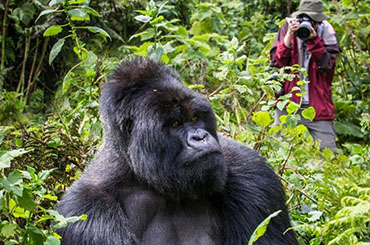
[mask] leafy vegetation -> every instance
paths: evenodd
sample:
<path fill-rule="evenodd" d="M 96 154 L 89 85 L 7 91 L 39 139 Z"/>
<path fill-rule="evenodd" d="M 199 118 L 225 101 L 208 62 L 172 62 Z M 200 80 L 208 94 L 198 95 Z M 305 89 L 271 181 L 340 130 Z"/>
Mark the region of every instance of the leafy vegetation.
<path fill-rule="evenodd" d="M 283 18 L 298 7 L 299 0 L 283 1 L 263 0 L 259 1 L 221 0 L 160 1 L 108 0 L 99 1 L 79 0 L 43 0 L 23 1 L 5 0 L 0 3 L 2 30 L 1 34 L 0 107 L 0 241 L 6 244 L 59 244 L 59 237 L 53 229 L 86 217 L 63 218 L 54 210 L 55 204 L 69 185 L 78 177 L 101 143 L 101 127 L 98 114 L 98 103 L 100 88 L 110 71 L 128 55 L 144 55 L 171 65 L 178 71 L 187 85 L 208 97 L 215 110 L 220 130 L 231 137 L 259 151 L 279 175 L 286 189 L 288 205 L 294 227 L 301 244 L 370 244 L 370 115 L 369 36 L 369 0 L 324 1 L 326 11 L 330 14 L 342 51 L 339 57 L 333 86 L 339 154 L 335 155 L 328 150 L 320 151 L 305 127 L 297 124 L 299 116 L 296 112 L 299 105 L 289 103 L 288 97 L 275 105 L 274 94 L 280 87 L 280 81 L 287 77 L 283 70 L 277 70 L 277 77 L 273 80 L 268 55 L 275 34 Z M 282 118 L 282 126 L 273 126 L 274 106 L 280 107 L 287 106 L 289 114 Z M 268 218 L 255 233 L 257 239 L 268 226 Z M 314 117 L 314 110 L 310 108 L 302 115 L 307 118 Z M 300 67 L 290 67 L 296 71 Z"/>

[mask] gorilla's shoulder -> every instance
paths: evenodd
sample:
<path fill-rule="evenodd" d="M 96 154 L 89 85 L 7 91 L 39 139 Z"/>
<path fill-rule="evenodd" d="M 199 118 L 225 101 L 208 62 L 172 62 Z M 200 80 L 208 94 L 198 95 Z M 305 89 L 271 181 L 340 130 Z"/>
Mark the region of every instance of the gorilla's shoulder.
<path fill-rule="evenodd" d="M 255 190 L 261 189 L 268 193 L 266 196 L 273 196 L 277 194 L 281 196 L 281 184 L 279 178 L 272 169 L 266 162 L 256 151 L 245 146 L 239 143 L 234 140 L 218 134 L 219 140 L 228 170 L 228 182 L 227 186 L 233 188 L 234 183 L 240 183 L 236 185 L 242 186 L 246 185 L 248 186 L 252 185 L 255 186 Z"/>
<path fill-rule="evenodd" d="M 244 165 L 253 165 L 257 164 L 262 165 L 266 165 L 263 158 L 259 156 L 257 152 L 241 144 L 230 138 L 224 136 L 220 134 L 218 134 L 219 142 L 221 146 L 225 159 L 229 167 L 236 167 Z"/>

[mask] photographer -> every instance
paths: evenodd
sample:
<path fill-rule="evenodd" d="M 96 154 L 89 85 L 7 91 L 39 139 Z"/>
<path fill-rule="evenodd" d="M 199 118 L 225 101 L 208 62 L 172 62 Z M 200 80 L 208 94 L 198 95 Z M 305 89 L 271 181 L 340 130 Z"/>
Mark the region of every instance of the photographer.
<path fill-rule="evenodd" d="M 321 0 L 301 0 L 299 10 L 291 15 L 294 18 L 288 18 L 279 30 L 276 37 L 270 52 L 272 64 L 277 67 L 291 66 L 297 64 L 306 70 L 308 78 L 301 74 L 296 77 L 291 81 L 285 81 L 282 86 L 282 90 L 276 96 L 292 93 L 291 100 L 298 104 L 302 101 L 299 113 L 306 108 L 311 106 L 316 110 L 316 115 L 313 121 L 308 120 L 302 117 L 299 123 L 304 124 L 308 129 L 314 140 L 321 140 L 320 149 L 328 148 L 337 153 L 335 142 L 336 135 L 333 121 L 334 119 L 334 106 L 332 100 L 331 84 L 334 74 L 336 58 L 340 52 L 333 27 L 326 21 L 329 17 L 323 13 L 323 5 Z M 299 91 L 291 91 L 295 87 L 299 87 L 296 82 L 300 80 L 305 80 L 310 82 L 303 88 L 305 92 L 303 98 L 296 95 Z M 275 109 L 275 124 L 280 125 L 279 116 L 287 114 L 286 110 Z"/>

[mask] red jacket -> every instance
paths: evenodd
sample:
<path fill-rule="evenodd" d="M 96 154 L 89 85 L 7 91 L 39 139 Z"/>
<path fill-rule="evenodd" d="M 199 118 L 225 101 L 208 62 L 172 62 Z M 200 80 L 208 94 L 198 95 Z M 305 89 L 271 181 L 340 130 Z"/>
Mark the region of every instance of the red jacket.
<path fill-rule="evenodd" d="M 334 107 L 332 99 L 331 83 L 333 79 L 335 67 L 335 63 L 339 52 L 339 48 L 335 38 L 335 33 L 330 24 L 326 22 L 325 25 L 331 29 L 325 33 L 322 33 L 322 36 L 329 37 L 325 40 L 329 40 L 327 45 L 319 35 L 306 41 L 307 49 L 311 54 L 308 69 L 308 79 L 310 82 L 308 86 L 309 96 L 309 105 L 315 109 L 316 113 L 314 120 L 334 120 Z M 292 44 L 291 48 L 286 47 L 283 40 L 288 28 L 288 24 L 286 21 L 279 30 L 274 42 L 273 46 L 270 52 L 272 64 L 278 67 L 291 66 L 298 63 L 298 52 L 297 37 L 292 37 Z M 291 81 L 285 81 L 283 84 L 283 94 L 290 93 L 293 87 L 298 86 L 296 82 L 301 79 L 298 76 Z M 298 91 L 294 91 L 291 100 L 299 104 L 301 98 L 295 95 Z"/>

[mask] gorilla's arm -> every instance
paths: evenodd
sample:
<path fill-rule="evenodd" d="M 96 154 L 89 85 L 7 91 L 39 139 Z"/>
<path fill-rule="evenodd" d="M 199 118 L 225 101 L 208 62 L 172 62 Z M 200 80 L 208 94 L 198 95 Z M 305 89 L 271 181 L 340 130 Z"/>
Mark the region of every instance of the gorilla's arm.
<path fill-rule="evenodd" d="M 263 245 L 280 245 L 297 244 L 293 231 L 289 231 L 282 235 L 290 226 L 289 218 L 287 210 L 285 206 L 285 195 L 280 181 L 276 175 L 256 152 L 230 139 L 220 136 L 219 138 L 228 168 L 228 176 L 225 190 L 223 216 L 225 231 L 225 241 L 229 244 L 237 244 L 246 243 L 257 226 L 272 213 L 278 210 L 283 210 L 280 214 L 272 219 L 269 224 L 266 233 L 254 244 Z"/>
<path fill-rule="evenodd" d="M 128 229 L 127 219 L 125 219 L 125 215 L 117 202 L 108 194 L 98 190 L 88 190 L 89 188 L 85 186 L 80 187 L 76 190 L 70 190 L 70 195 L 68 195 L 62 200 L 58 206 L 58 209 L 60 213 L 67 217 L 76 215 L 87 214 L 87 220 L 74 223 L 61 230 L 57 231 L 63 238 L 62 243 L 65 244 L 104 245 L 113 244 L 136 244 Z M 73 210 L 69 208 L 73 206 Z"/>
<path fill-rule="evenodd" d="M 129 230 L 128 219 L 116 197 L 117 188 L 115 189 L 118 176 L 125 176 L 116 165 L 117 160 L 113 156 L 107 157 L 107 152 L 103 149 L 96 157 L 90 167 L 89 165 L 81 177 L 72 185 L 57 206 L 58 211 L 65 217 L 78 216 L 86 213 L 87 219 L 83 221 L 79 221 L 69 224 L 65 229 L 58 229 L 58 234 L 62 236 L 62 244 L 105 245 L 117 244 L 128 245 L 132 245 L 137 244 L 135 237 Z M 106 161 L 101 161 L 104 157 Z M 116 172 L 111 172 L 113 168 Z"/>

